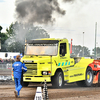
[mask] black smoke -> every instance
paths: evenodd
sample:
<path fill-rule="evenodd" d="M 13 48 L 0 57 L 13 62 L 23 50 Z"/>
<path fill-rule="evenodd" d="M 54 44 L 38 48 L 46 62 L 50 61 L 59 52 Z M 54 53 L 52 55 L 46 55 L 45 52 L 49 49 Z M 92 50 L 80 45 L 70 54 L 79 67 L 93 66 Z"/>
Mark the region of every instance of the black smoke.
<path fill-rule="evenodd" d="M 55 13 L 55 12 L 61 15 L 65 15 L 66 11 L 64 9 L 60 8 L 60 4 L 59 4 L 58 0 L 16 0 L 15 4 L 16 6 L 16 17 L 18 21 L 26 23 L 35 23 L 44 24 L 53 23 L 56 19 L 57 18 L 53 17 L 53 13 Z M 61 0 L 64 2 L 69 2 L 74 0 Z"/>

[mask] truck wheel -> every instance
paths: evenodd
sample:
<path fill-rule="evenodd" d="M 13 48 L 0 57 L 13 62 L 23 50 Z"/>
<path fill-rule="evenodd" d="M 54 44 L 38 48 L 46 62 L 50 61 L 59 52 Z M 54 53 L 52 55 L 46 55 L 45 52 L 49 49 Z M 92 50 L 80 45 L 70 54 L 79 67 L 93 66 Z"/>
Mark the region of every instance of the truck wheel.
<path fill-rule="evenodd" d="M 52 86 L 58 88 L 59 88 L 63 87 L 64 83 L 64 80 L 62 72 L 56 72 L 55 76 L 53 77 L 52 78 Z"/>
<path fill-rule="evenodd" d="M 83 86 L 90 87 L 92 85 L 93 81 L 93 69 L 92 71 L 91 67 L 88 67 L 86 71 L 86 79 L 83 81 L 81 81 L 77 82 L 78 87 L 79 86 Z"/>

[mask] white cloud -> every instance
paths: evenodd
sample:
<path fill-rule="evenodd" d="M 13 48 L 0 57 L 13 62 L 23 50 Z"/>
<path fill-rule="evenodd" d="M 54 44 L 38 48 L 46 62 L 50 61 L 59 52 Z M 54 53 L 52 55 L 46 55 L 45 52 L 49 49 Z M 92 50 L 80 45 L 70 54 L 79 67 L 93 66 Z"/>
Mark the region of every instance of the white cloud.
<path fill-rule="evenodd" d="M 94 48 L 95 44 L 95 24 L 97 21 L 97 42 L 98 44 L 96 45 L 100 47 L 100 12 L 99 14 L 100 10 L 100 0 L 76 0 L 76 2 L 72 3 L 66 3 L 61 5 L 62 8 L 65 9 L 66 9 L 66 15 L 61 17 L 57 16 L 55 26 L 54 24 L 54 28 L 48 27 L 49 31 L 48 31 L 53 39 L 53 37 L 56 38 L 67 38 L 69 41 L 69 43 L 72 37 L 73 40 L 73 44 L 76 45 L 83 45 L 83 32 L 85 32 L 84 35 L 84 45 L 90 48 L 90 49 Z"/>
<path fill-rule="evenodd" d="M 14 0 L 0 0 L 5 2 L 0 2 L 0 24 L 3 28 L 2 32 L 3 30 L 4 32 L 6 28 L 10 26 L 9 25 L 14 21 L 14 11 L 15 7 L 14 4 Z"/>
<path fill-rule="evenodd" d="M 83 32 L 85 32 L 84 35 L 84 45 L 90 48 L 94 48 L 95 44 L 94 45 L 95 39 L 95 22 L 97 22 L 97 46 L 99 46 L 100 48 L 100 12 L 100 0 L 75 0 L 75 2 L 73 3 L 63 3 L 61 4 L 61 8 L 66 10 L 66 15 L 64 16 L 59 16 L 55 14 L 54 16 L 56 16 L 56 21 L 54 26 L 50 25 L 44 26 L 44 27 L 47 31 L 50 34 L 51 38 L 67 38 L 69 41 L 69 43 L 72 37 L 73 41 L 73 44 L 76 45 L 83 45 Z M 14 0 L 0 0 L 1 1 L 6 1 L 4 2 L 0 2 L 0 25 L 3 26 L 3 27 L 5 31 L 5 28 L 9 26 L 14 20 L 15 6 L 14 2 L 16 1 Z M 62 0 L 58 0 L 60 1 Z"/>

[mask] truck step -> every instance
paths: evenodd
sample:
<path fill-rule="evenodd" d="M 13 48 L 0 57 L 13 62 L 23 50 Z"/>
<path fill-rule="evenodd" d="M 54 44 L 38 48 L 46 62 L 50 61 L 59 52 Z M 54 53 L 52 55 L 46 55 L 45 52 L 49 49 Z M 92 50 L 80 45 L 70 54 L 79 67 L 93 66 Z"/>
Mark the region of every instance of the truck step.
<path fill-rule="evenodd" d="M 66 77 L 69 75 L 64 75 Z"/>
<path fill-rule="evenodd" d="M 65 82 L 66 82 L 70 80 L 65 80 Z"/>
<path fill-rule="evenodd" d="M 64 70 L 64 72 L 67 72 L 69 70 Z"/>

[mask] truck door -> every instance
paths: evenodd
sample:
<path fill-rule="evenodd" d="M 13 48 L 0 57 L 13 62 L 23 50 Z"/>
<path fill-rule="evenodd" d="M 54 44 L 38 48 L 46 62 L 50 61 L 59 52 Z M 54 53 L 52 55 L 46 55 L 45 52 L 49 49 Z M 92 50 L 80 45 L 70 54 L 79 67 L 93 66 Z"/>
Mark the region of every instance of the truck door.
<path fill-rule="evenodd" d="M 59 65 L 58 66 L 64 67 L 68 65 L 70 65 L 69 57 L 67 57 L 67 44 L 65 43 L 60 43 L 59 54 L 60 56 L 59 61 Z"/>
<path fill-rule="evenodd" d="M 71 66 L 70 65 L 70 58 L 68 53 L 70 52 L 66 49 L 70 49 L 66 47 L 68 47 L 67 44 L 67 43 L 60 43 L 59 52 L 59 60 L 58 67 L 60 67 L 63 71 L 64 77 L 64 81 L 68 81 L 69 79 L 68 74 L 68 72 L 66 68 L 67 67 Z M 70 44 L 68 44 L 68 45 L 69 45 Z"/>

